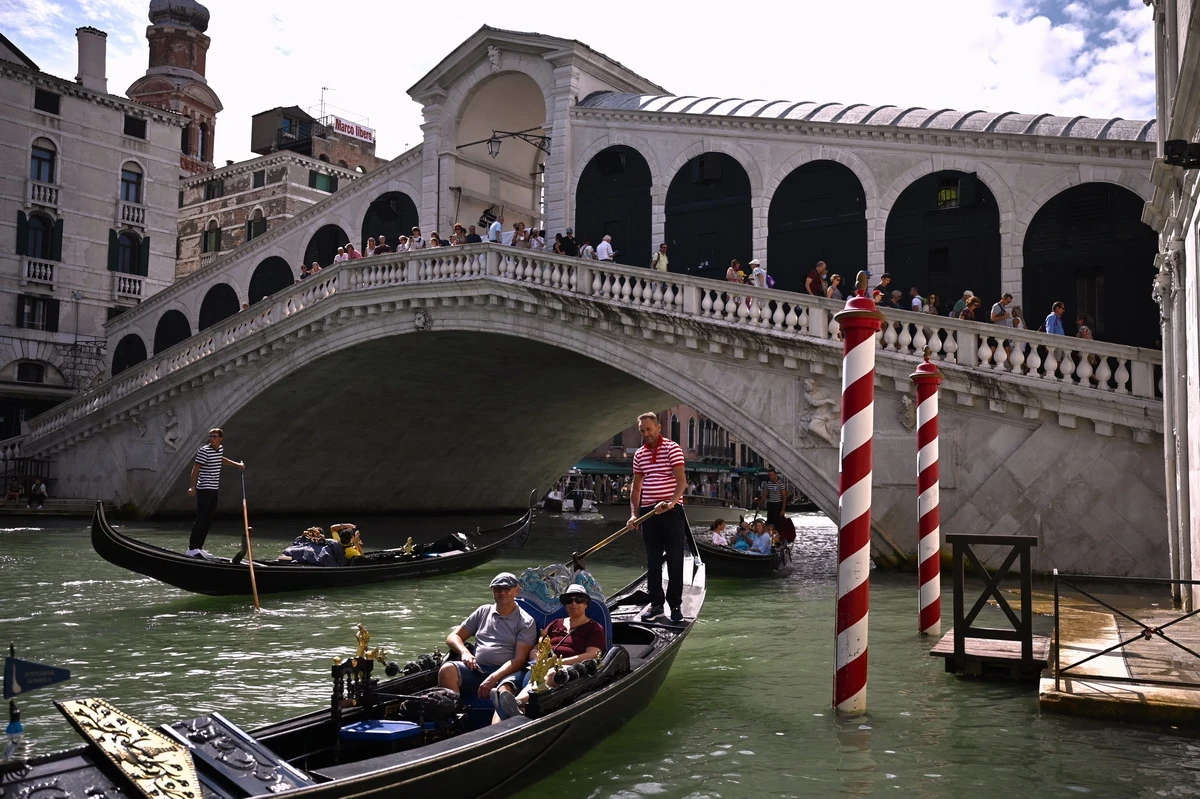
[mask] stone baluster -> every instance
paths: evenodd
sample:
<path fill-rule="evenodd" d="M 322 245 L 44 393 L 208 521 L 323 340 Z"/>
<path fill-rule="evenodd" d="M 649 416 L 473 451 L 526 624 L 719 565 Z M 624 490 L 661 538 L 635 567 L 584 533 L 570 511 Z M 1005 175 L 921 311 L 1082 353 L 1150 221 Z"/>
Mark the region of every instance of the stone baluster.
<path fill-rule="evenodd" d="M 914 352 L 919 353 L 924 352 L 929 343 L 923 326 L 917 325 L 915 328 L 915 334 L 912 338 L 912 347 Z"/>
<path fill-rule="evenodd" d="M 663 294 L 660 281 L 653 281 L 653 289 L 650 294 L 650 302 L 653 307 L 658 308 L 663 308 Z"/>
<path fill-rule="evenodd" d="M 1045 378 L 1061 381 L 1061 376 L 1057 374 L 1058 366 L 1058 358 L 1062 351 L 1056 352 L 1053 347 L 1047 347 L 1046 355 L 1044 360 L 1045 374 Z"/>
<path fill-rule="evenodd" d="M 771 318 L 771 325 L 776 331 L 783 329 L 784 322 L 786 317 L 784 311 L 784 303 L 778 302 Z"/>
<path fill-rule="evenodd" d="M 1011 352 L 1008 356 L 1009 363 L 1011 364 L 1013 374 L 1021 374 L 1021 368 L 1025 362 L 1024 350 L 1025 344 L 1022 340 L 1014 340 L 1012 343 Z"/>
<path fill-rule="evenodd" d="M 1101 356 L 1095 370 L 1095 376 L 1097 380 L 1097 388 L 1104 391 L 1111 391 L 1110 381 L 1113 375 L 1111 367 L 1109 363 L 1109 358 Z"/>
<path fill-rule="evenodd" d="M 783 322 L 783 327 L 785 331 L 792 332 L 802 332 L 800 328 L 800 315 L 797 314 L 797 307 L 803 314 L 804 307 L 791 303 L 787 303 L 787 309 Z"/>
<path fill-rule="evenodd" d="M 910 353 L 913 338 L 909 330 L 910 325 L 901 321 L 898 333 L 897 352 Z"/>
<path fill-rule="evenodd" d="M 704 309 L 704 316 L 717 319 L 723 318 L 725 307 L 720 292 L 712 292 L 706 291 L 702 305 Z"/>
<path fill-rule="evenodd" d="M 1094 373 L 1090 358 L 1093 357 L 1087 352 L 1082 350 L 1078 352 L 1079 361 L 1076 367 L 1075 373 L 1078 378 L 1079 385 L 1082 387 L 1091 387 L 1093 384 L 1093 375 Z"/>
<path fill-rule="evenodd" d="M 1118 358 L 1118 365 L 1113 377 L 1116 384 L 1116 393 L 1123 394 L 1130 394 L 1130 389 L 1129 385 L 1130 371 L 1127 367 L 1125 358 Z M 1135 371 L 1138 364 L 1134 364 Z"/>
<path fill-rule="evenodd" d="M 893 323 L 885 323 L 882 328 L 882 336 L 883 348 L 886 350 L 898 351 L 898 335 Z"/>
<path fill-rule="evenodd" d="M 989 345 L 986 337 L 980 337 L 977 352 L 977 361 L 979 365 L 990 368 L 994 368 L 992 347 Z"/>
<path fill-rule="evenodd" d="M 751 313 L 751 308 L 759 302 L 759 300 L 755 298 L 747 302 L 741 302 L 737 304 L 736 313 L 736 321 L 743 323 L 748 319 Z"/>

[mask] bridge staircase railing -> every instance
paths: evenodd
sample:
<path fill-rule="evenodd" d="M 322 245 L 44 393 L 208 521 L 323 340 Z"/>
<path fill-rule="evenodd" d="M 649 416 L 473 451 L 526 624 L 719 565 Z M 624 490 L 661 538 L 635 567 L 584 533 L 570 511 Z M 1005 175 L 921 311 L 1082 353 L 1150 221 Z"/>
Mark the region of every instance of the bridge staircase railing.
<path fill-rule="evenodd" d="M 0 457 L 20 456 L 22 444 L 49 434 L 100 411 L 128 395 L 339 295 L 409 286 L 485 280 L 529 286 L 566 297 L 575 296 L 629 310 L 693 319 L 716 326 L 786 339 L 815 340 L 839 347 L 840 333 L 834 316 L 844 303 L 811 296 L 726 283 L 683 274 L 661 272 L 485 243 L 365 258 L 339 264 L 283 290 L 28 422 L 26 435 L 0 443 Z M 1154 400 L 1161 397 L 1161 352 L 1096 341 L 1089 341 L 905 311 L 887 311 L 888 321 L 876 338 L 884 355 L 919 357 L 928 345 L 936 362 L 968 368 L 1014 382 L 1050 388 L 1071 385 L 1084 391 Z"/>

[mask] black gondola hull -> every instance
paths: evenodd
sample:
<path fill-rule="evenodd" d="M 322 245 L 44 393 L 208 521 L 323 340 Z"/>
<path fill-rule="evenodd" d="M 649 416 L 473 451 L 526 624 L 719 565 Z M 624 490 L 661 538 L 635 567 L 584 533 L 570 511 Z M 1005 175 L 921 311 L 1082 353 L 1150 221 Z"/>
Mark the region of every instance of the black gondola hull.
<path fill-rule="evenodd" d="M 527 512 L 522 518 L 502 528 L 473 535 L 472 539 L 478 542 L 477 548 L 443 556 L 340 567 L 315 566 L 256 560 L 254 566 L 257 589 L 260 594 L 300 591 L 316 591 L 403 579 L 419 578 L 458 572 L 482 565 L 495 558 L 505 546 L 518 540 L 528 531 L 532 512 Z M 244 562 L 236 564 L 224 559 L 216 561 L 190 557 L 124 536 L 108 525 L 102 505 L 98 503 L 93 519 L 91 538 L 95 551 L 110 563 L 193 593 L 217 596 L 246 595 L 251 594 L 248 564 Z"/>
<path fill-rule="evenodd" d="M 790 562 L 790 551 L 784 547 L 776 548 L 770 556 L 740 552 L 727 547 L 721 547 L 697 538 L 696 542 L 710 574 L 722 577 L 747 577 L 754 578 L 774 576 L 784 571 Z"/>

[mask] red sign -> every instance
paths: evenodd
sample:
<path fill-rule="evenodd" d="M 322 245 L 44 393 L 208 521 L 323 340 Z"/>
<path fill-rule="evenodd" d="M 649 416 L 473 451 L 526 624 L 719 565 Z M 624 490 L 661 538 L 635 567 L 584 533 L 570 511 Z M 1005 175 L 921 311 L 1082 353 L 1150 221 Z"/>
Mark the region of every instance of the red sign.
<path fill-rule="evenodd" d="M 375 141 L 375 131 L 371 128 L 345 120 L 339 117 L 332 116 L 333 127 L 338 133 L 358 139 L 374 143 Z"/>

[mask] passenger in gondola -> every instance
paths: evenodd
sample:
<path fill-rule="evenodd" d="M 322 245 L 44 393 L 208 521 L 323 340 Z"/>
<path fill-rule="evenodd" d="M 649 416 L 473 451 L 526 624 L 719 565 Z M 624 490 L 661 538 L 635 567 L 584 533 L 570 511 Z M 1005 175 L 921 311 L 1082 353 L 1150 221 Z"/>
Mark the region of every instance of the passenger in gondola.
<path fill-rule="evenodd" d="M 746 551 L 752 546 L 752 539 L 751 532 L 748 525 L 744 521 L 740 523 L 735 537 L 731 544 L 733 548 L 739 551 Z"/>
<path fill-rule="evenodd" d="M 762 520 L 755 521 L 754 532 L 754 537 L 751 545 L 749 551 L 756 554 L 767 555 L 772 553 L 773 546 L 770 534 L 766 529 L 765 524 Z"/>
<path fill-rule="evenodd" d="M 726 523 L 723 519 L 717 518 L 710 527 L 712 543 L 717 546 L 730 546 L 729 538 L 725 534 Z"/>
<path fill-rule="evenodd" d="M 321 527 L 310 527 L 289 546 L 283 552 L 279 560 L 296 562 L 301 564 L 321 566 L 345 566 L 347 561 L 345 548 L 336 536 L 329 538 L 325 537 Z"/>
<path fill-rule="evenodd" d="M 587 608 L 592 599 L 581 584 L 571 584 L 559 598 L 567 612 L 566 618 L 557 618 L 549 623 L 543 634 L 549 638 L 552 654 L 561 657 L 563 667 L 602 657 L 605 647 L 605 631 L 602 625 L 587 615 Z M 492 697 L 499 720 L 524 713 L 530 692 L 529 680 L 530 672 L 527 668 L 502 680 Z M 554 672 L 550 671 L 546 677 L 547 686 L 553 687 L 555 683 Z"/>
<path fill-rule="evenodd" d="M 330 531 L 337 537 L 343 548 L 346 561 L 362 556 L 364 547 L 358 528 L 352 523 L 342 523 L 331 526 Z"/>
<path fill-rule="evenodd" d="M 451 653 L 459 655 L 460 660 L 445 662 L 438 671 L 438 684 L 463 696 L 476 695 L 481 699 L 489 699 L 492 691 L 507 677 L 523 668 L 536 641 L 537 631 L 533 618 L 515 603 L 519 592 L 519 580 L 510 572 L 501 572 L 490 582 L 494 603 L 481 605 L 447 636 L 446 641 Z M 472 637 L 476 640 L 474 653 L 467 646 L 466 641 Z"/>

